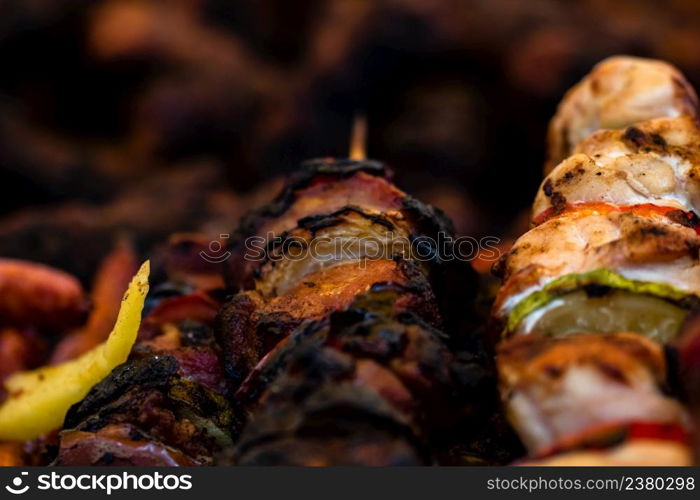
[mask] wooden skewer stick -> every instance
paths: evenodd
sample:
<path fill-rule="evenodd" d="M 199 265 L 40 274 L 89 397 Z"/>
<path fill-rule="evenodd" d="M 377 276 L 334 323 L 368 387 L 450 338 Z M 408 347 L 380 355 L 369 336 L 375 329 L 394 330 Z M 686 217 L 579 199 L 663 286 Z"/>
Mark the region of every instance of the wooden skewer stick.
<path fill-rule="evenodd" d="M 363 114 L 357 114 L 354 120 L 350 146 L 349 157 L 353 160 L 362 160 L 366 159 L 366 149 L 367 123 L 366 116 Z"/>

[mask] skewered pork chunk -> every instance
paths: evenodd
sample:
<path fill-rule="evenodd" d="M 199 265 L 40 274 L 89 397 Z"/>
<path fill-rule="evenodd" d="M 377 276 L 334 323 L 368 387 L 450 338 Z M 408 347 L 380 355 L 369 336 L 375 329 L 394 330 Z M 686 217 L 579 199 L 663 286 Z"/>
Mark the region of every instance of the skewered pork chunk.
<path fill-rule="evenodd" d="M 397 307 L 395 302 L 406 292 L 399 285 L 387 285 L 360 296 L 345 310 L 332 313 L 323 319 L 300 328 L 263 359 L 237 392 L 237 400 L 248 414 L 249 420 L 232 456 L 238 464 L 346 465 L 377 465 L 428 464 L 434 461 L 434 445 L 452 435 L 457 424 L 477 429 L 488 414 L 490 373 L 484 367 L 478 353 L 458 358 L 448 346 L 448 338 L 412 313 Z"/>
<path fill-rule="evenodd" d="M 462 295 L 470 293 L 470 277 L 463 262 L 447 261 L 444 257 L 453 241 L 445 238 L 452 235 L 451 225 L 440 212 L 409 197 L 388 181 L 389 172 L 379 163 L 369 161 L 319 160 L 307 163 L 273 202 L 245 218 L 229 249 L 232 255 L 228 269 L 229 282 L 235 287 L 248 288 L 232 298 L 220 312 L 218 326 L 219 339 L 224 351 L 228 376 L 240 383 L 250 370 L 271 348 L 305 320 L 319 319 L 330 312 L 347 307 L 356 296 L 367 291 L 376 283 L 396 283 L 414 290 L 414 298 L 406 305 L 434 324 L 450 315 L 448 304 L 456 298 L 448 293 L 457 285 Z M 433 290 L 441 291 L 436 301 Z M 446 248 L 440 248 L 441 237 Z"/>
<path fill-rule="evenodd" d="M 360 216 L 384 226 L 384 232 L 402 231 L 402 236 L 430 236 L 436 240 L 440 232 L 449 235 L 453 233 L 451 224 L 439 210 L 423 204 L 407 195 L 391 183 L 392 173 L 382 164 L 374 161 L 334 160 L 315 160 L 303 164 L 300 170 L 292 176 L 280 195 L 268 205 L 247 215 L 242 221 L 229 248 L 233 255 L 229 262 L 227 274 L 234 289 L 253 286 L 260 265 L 259 252 L 246 252 L 246 240 L 256 237 L 254 251 L 263 248 L 276 237 L 288 236 L 287 232 L 295 229 L 311 231 L 326 224 L 338 225 L 334 218 L 354 212 Z"/>
<path fill-rule="evenodd" d="M 332 312 L 344 308 L 358 295 L 384 283 L 403 285 L 408 292 L 398 301 L 398 306 L 406 310 L 413 310 L 435 324 L 439 323 L 439 313 L 430 287 L 422 274 L 408 261 L 386 259 L 361 263 L 349 263 L 306 275 L 300 283 L 283 295 L 267 297 L 257 291 L 241 292 L 224 305 L 219 314 L 218 330 L 220 342 L 225 354 L 227 374 L 235 381 L 240 382 L 261 357 L 306 320 L 319 319 Z"/>

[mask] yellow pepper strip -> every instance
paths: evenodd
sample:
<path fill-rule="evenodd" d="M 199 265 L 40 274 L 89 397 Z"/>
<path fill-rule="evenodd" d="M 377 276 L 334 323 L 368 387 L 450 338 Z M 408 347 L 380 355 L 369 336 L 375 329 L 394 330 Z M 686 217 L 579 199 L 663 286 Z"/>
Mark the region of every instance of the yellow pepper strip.
<path fill-rule="evenodd" d="M 141 319 L 141 314 L 149 287 L 148 282 L 150 263 L 146 261 L 133 278 L 124 296 L 115 325 L 107 340 L 78 358 L 60 364 L 14 374 L 4 382 L 9 395 L 8 398 L 0 408 L 0 440 L 11 441 L 20 441 L 33 439 L 47 432 L 61 427 L 68 409 L 75 403 L 83 399 L 92 387 L 103 379 L 117 366 L 126 360 L 136 339 Z"/>

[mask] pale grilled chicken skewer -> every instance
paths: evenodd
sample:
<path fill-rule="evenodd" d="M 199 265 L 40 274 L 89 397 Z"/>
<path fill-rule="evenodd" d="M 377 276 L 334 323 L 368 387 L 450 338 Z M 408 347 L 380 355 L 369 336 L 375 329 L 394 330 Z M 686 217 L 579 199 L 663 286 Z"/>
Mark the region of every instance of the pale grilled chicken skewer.
<path fill-rule="evenodd" d="M 566 95 L 550 125 L 548 174 L 540 187 L 533 208 L 533 228 L 518 239 L 496 268 L 504 280 L 493 308 L 493 330 L 496 335 L 500 384 L 507 415 L 534 459 L 553 464 L 596 463 L 649 464 L 639 451 L 659 448 L 658 464 L 676 465 L 689 462 L 688 433 L 690 419 L 680 403 L 667 395 L 665 354 L 660 344 L 675 341 L 690 311 L 700 305 L 700 238 L 696 213 L 699 204 L 697 96 L 678 70 L 663 62 L 616 56 L 601 63 Z M 624 429 L 626 438 L 593 453 L 611 430 L 618 434 Z"/>
<path fill-rule="evenodd" d="M 552 334 L 564 334 L 579 331 L 637 331 L 662 341 L 672 340 L 689 309 L 696 305 L 700 291 L 700 267 L 697 259 L 700 240 L 697 212 L 700 188 L 700 170 L 698 166 L 696 110 L 680 108 L 675 104 L 695 102 L 694 93 L 685 82 L 679 87 L 687 91 L 684 99 L 679 99 L 677 93 L 652 92 L 659 81 L 682 82 L 682 76 L 670 66 L 652 61 L 624 58 L 613 58 L 602 63 L 565 97 L 552 123 L 553 128 L 567 122 L 566 129 L 583 135 L 584 128 L 571 113 L 578 106 L 582 115 L 591 114 L 601 103 L 621 98 L 622 86 L 609 81 L 635 74 L 642 82 L 630 81 L 624 89 L 624 99 L 636 106 L 647 98 L 656 104 L 648 109 L 672 109 L 689 113 L 676 118 L 663 118 L 632 124 L 625 129 L 596 131 L 569 149 L 574 154 L 558 165 L 542 183 L 533 208 L 533 229 L 518 239 L 497 268 L 505 282 L 494 304 L 495 327 L 505 336 L 543 330 Z M 592 86 L 596 88 L 596 101 L 581 100 L 583 89 Z M 659 95 L 667 95 L 665 108 Z"/>

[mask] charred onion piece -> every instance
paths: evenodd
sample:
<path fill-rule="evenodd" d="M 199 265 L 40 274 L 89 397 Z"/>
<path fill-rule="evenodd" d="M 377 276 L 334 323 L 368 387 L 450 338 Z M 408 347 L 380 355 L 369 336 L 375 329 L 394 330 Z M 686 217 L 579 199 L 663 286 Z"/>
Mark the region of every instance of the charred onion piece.
<path fill-rule="evenodd" d="M 210 463 L 213 454 L 231 443 L 230 436 L 234 420 L 231 409 L 224 397 L 198 383 L 188 380 L 181 361 L 172 356 L 155 355 L 128 362 L 114 370 L 112 374 L 92 389 L 85 399 L 71 408 L 66 418 L 56 465 L 88 465 L 105 464 L 105 453 L 118 464 L 129 465 L 199 465 Z"/>

